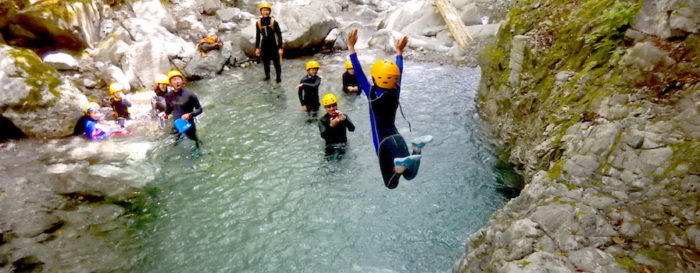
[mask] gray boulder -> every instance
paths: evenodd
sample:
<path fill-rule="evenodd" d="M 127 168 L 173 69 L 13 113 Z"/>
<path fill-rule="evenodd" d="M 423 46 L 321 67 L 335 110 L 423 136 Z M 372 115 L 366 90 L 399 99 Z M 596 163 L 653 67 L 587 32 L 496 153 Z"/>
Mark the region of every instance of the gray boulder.
<path fill-rule="evenodd" d="M 203 0 L 202 3 L 202 9 L 204 14 L 209 15 L 215 15 L 217 11 L 221 8 L 221 1 L 219 0 Z"/>
<path fill-rule="evenodd" d="M 228 62 L 231 55 L 232 48 L 230 43 L 225 43 L 222 48 L 209 51 L 206 56 L 201 56 L 197 54 L 192 58 L 183 71 L 187 78 L 197 79 L 204 78 L 210 78 L 221 72 L 225 64 Z"/>
<path fill-rule="evenodd" d="M 86 104 L 87 100 L 77 89 L 68 83 L 64 83 L 55 69 L 44 64 L 40 58 L 32 50 L 14 48 L 10 46 L 0 45 L 0 93 L 0 115 L 9 119 L 25 134 L 32 137 L 57 137 L 70 134 L 76 117 L 82 111 L 81 106 Z"/>
<path fill-rule="evenodd" d="M 175 31 L 175 20 L 168 11 L 162 4 L 161 1 L 155 0 L 143 0 L 136 2 L 132 5 L 134 13 L 137 17 L 148 21 L 156 25 L 164 26 L 168 31 Z"/>
<path fill-rule="evenodd" d="M 700 6 L 696 0 L 644 0 L 640 11 L 634 23 L 633 28 L 646 34 L 659 36 L 666 39 L 675 36 L 682 36 L 686 33 L 697 33 L 700 26 Z"/>
<path fill-rule="evenodd" d="M 24 9 L 14 12 L 8 12 L 0 23 L 0 28 L 6 23 L 9 34 L 4 37 L 7 41 L 19 46 L 42 44 L 49 48 L 75 50 L 81 50 L 94 45 L 99 41 L 99 22 L 102 18 L 99 6 L 104 5 L 99 1 L 40 1 L 28 6 Z"/>

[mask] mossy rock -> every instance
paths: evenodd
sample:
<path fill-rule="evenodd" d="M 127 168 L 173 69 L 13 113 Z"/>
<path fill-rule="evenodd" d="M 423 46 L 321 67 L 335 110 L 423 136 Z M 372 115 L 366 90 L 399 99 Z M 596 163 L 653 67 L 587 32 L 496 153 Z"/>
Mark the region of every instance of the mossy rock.
<path fill-rule="evenodd" d="M 5 61 L 0 62 L 0 70 L 4 76 L 1 80 L 3 84 L 0 88 L 0 114 L 10 120 L 26 135 L 37 137 L 58 137 L 68 134 L 75 120 L 81 113 L 81 106 L 87 99 L 75 88 L 68 84 L 64 83 L 55 69 L 44 64 L 37 54 L 28 49 L 22 49 L 9 46 L 0 46 L 0 58 Z"/>

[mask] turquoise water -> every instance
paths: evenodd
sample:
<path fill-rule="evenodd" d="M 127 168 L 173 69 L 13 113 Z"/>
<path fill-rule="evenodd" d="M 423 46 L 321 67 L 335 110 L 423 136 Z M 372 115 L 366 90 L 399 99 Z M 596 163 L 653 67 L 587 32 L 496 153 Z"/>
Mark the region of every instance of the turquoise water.
<path fill-rule="evenodd" d="M 156 170 L 156 178 L 150 183 L 145 196 L 134 203 L 129 214 L 129 239 L 117 245 L 129 258 L 122 266 L 126 271 L 139 272 L 446 272 L 464 251 L 464 242 L 469 234 L 484 225 L 489 215 L 504 204 L 506 198 L 497 192 L 496 158 L 485 137 L 475 110 L 474 99 L 480 73 L 478 69 L 426 63 L 406 62 L 401 101 L 407 120 L 412 124 L 413 133 L 408 132 L 406 121 L 398 115 L 396 123 L 405 137 L 433 134 L 436 139 L 424 149 L 420 173 L 414 180 L 401 182 L 397 189 L 389 190 L 384 187 L 370 138 L 367 105 L 362 97 L 339 96 L 339 109 L 348 114 L 357 127 L 356 131 L 348 134 L 350 147 L 345 158 L 338 162 L 325 161 L 317 125 L 300 111 L 295 86 L 304 74 L 303 60 L 285 60 L 283 84 L 260 82 L 262 67 L 225 72 L 220 78 L 192 83 L 189 88 L 197 93 L 205 108 L 198 120 L 198 132 L 204 143 L 201 156 L 193 155 L 188 141 L 174 147 L 168 139 L 158 142 L 144 162 Z M 343 56 L 321 58 L 322 95 L 327 92 L 339 94 Z"/>

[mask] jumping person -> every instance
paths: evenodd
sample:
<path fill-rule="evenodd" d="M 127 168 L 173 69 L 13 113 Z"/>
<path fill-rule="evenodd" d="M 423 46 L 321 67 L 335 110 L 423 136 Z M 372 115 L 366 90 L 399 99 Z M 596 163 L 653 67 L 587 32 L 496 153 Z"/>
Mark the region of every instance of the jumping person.
<path fill-rule="evenodd" d="M 112 96 L 110 99 L 110 104 L 113 110 L 113 116 L 118 124 L 123 128 L 125 127 L 126 120 L 131 118 L 129 109 L 132 105 L 129 101 L 124 98 L 124 88 L 121 84 L 117 83 L 112 83 L 109 87 L 109 92 Z"/>
<path fill-rule="evenodd" d="M 363 72 L 354 47 L 358 36 L 358 29 L 353 29 L 348 36 L 348 50 L 355 74 L 361 89 L 368 99 L 370 120 L 374 147 L 377 154 L 385 186 L 390 189 L 397 188 L 401 176 L 408 180 L 412 179 L 417 175 L 421 158 L 421 149 L 432 140 L 432 136 L 428 135 L 420 137 L 412 141 L 413 150 L 410 155 L 407 145 L 394 124 L 396 111 L 399 106 L 401 76 L 403 68 L 403 50 L 409 41 L 407 35 L 397 42 L 395 47 L 396 55 L 396 63 L 386 59 L 379 60 L 370 67 L 370 73 L 374 84 L 371 86 Z"/>
<path fill-rule="evenodd" d="M 334 157 L 340 160 L 345 153 L 347 145 L 347 140 L 346 131 L 355 131 L 355 126 L 347 115 L 338 110 L 338 98 L 333 94 L 330 93 L 323 96 L 322 101 L 326 114 L 320 118 L 318 124 L 321 136 L 325 141 L 326 145 L 325 150 L 325 154 L 329 159 Z"/>
<path fill-rule="evenodd" d="M 172 115 L 173 119 L 181 118 L 191 124 L 190 128 L 183 132 L 177 132 L 176 128 L 172 128 L 177 135 L 178 141 L 181 139 L 183 134 L 195 142 L 196 147 L 199 148 L 200 142 L 196 133 L 196 126 L 194 117 L 200 115 L 203 111 L 202 107 L 196 95 L 184 87 L 185 80 L 183 74 L 176 70 L 173 70 L 168 73 L 169 82 L 173 89 L 173 91 L 168 93 L 165 95 L 166 101 L 166 115 Z"/>
<path fill-rule="evenodd" d="M 276 74 L 276 81 L 277 83 L 281 82 L 281 58 L 283 54 L 283 43 L 281 31 L 278 23 L 274 17 L 270 16 L 272 5 L 264 2 L 259 5 L 261 16 L 256 23 L 256 32 L 255 55 L 262 58 L 265 75 L 264 80 L 270 80 L 270 61 L 272 61 L 274 65 Z"/>
<path fill-rule="evenodd" d="M 320 65 L 317 61 L 313 61 L 306 62 L 305 68 L 307 73 L 296 87 L 298 90 L 298 95 L 302 111 L 306 111 L 309 116 L 316 117 L 320 106 L 318 93 L 321 82 L 321 77 L 317 76 Z"/>
<path fill-rule="evenodd" d="M 349 60 L 345 62 L 345 67 L 346 71 L 342 75 L 342 90 L 345 94 L 352 95 L 360 95 L 359 84 L 354 73 L 352 62 Z"/>

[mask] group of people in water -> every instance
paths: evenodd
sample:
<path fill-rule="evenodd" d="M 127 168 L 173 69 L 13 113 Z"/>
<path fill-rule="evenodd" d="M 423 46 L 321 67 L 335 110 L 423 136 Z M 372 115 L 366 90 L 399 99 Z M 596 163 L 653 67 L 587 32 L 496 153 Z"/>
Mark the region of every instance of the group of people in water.
<path fill-rule="evenodd" d="M 421 152 L 425 145 L 432 141 L 432 136 L 426 135 L 412 140 L 410 149 L 394 124 L 397 110 L 400 106 L 400 90 L 403 67 L 403 51 L 408 42 L 408 37 L 404 37 L 395 44 L 395 61 L 384 59 L 376 61 L 370 68 L 371 83 L 366 78 L 354 47 L 358 38 L 358 30 L 352 30 L 348 36 L 348 46 L 349 60 L 345 62 L 342 91 L 350 95 L 364 94 L 368 100 L 370 125 L 372 134 L 372 141 L 378 158 L 382 176 L 386 187 L 392 189 L 397 187 L 401 176 L 410 181 L 417 175 L 421 159 Z M 319 89 L 321 82 L 318 72 L 321 65 L 316 61 L 310 61 L 305 64 L 306 74 L 296 86 L 301 107 L 310 117 L 316 118 L 321 105 L 326 113 L 318 119 L 319 132 L 326 144 L 325 152 L 328 157 L 339 158 L 345 153 L 347 145 L 347 131 L 354 131 L 356 128 L 349 116 L 338 109 L 338 97 L 330 92 L 319 99 Z M 162 120 L 173 120 L 172 130 L 178 141 L 186 137 L 194 141 L 197 148 L 201 145 L 196 132 L 195 117 L 201 114 L 203 109 L 196 95 L 184 87 L 185 81 L 184 75 L 176 69 L 166 74 L 156 75 L 155 95 L 151 101 L 153 117 Z M 109 101 L 116 122 L 112 125 L 102 121 L 103 116 L 97 103 L 91 102 L 85 107 L 84 116 L 79 119 L 75 127 L 74 134 L 81 135 L 94 140 L 100 140 L 114 134 L 127 134 L 131 133 L 125 127 L 125 120 L 131 118 L 129 110 L 131 104 L 124 96 L 124 87 L 118 83 L 114 83 L 109 86 L 109 92 L 112 96 Z M 256 23 L 256 44 L 255 55 L 262 58 L 265 75 L 264 81 L 270 79 L 270 62 L 275 66 L 276 82 L 281 82 L 282 35 L 277 21 L 270 16 L 272 7 L 268 2 L 259 5 L 261 16 Z"/>

